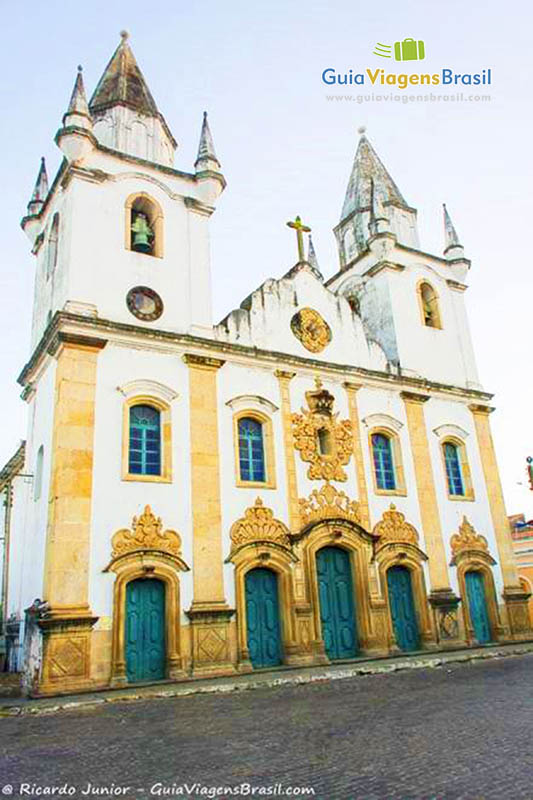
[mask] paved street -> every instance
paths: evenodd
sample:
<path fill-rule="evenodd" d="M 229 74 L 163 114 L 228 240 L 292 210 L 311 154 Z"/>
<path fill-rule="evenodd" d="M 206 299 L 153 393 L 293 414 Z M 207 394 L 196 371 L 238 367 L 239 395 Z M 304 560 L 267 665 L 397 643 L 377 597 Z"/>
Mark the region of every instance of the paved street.
<path fill-rule="evenodd" d="M 533 799 L 533 654 L 485 662 L 335 681 L 297 687 L 109 705 L 104 708 L 34 717 L 0 719 L 0 787 L 13 786 L 13 796 L 44 796 L 52 791 L 43 787 L 59 787 L 65 796 L 95 796 L 94 787 L 106 787 L 116 797 L 232 797 L 224 788 L 214 795 L 216 786 L 240 788 L 240 796 L 275 797 L 292 788 L 292 796 L 306 797 L 301 788 L 314 789 L 314 798 L 377 800 L 490 800 Z"/>

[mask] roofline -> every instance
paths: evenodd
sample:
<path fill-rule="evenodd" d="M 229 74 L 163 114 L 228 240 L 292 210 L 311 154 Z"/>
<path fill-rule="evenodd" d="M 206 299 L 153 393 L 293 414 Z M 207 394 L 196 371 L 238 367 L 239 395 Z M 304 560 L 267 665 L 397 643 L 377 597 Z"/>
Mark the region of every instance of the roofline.
<path fill-rule="evenodd" d="M 16 476 L 24 467 L 26 441 L 23 439 L 17 450 L 0 471 L 0 491 L 2 491 L 12 478 Z"/>
<path fill-rule="evenodd" d="M 398 375 L 351 365 L 322 361 L 278 351 L 273 351 L 194 335 L 143 327 L 99 318 L 91 318 L 65 311 L 57 311 L 42 336 L 32 355 L 18 377 L 18 383 L 28 388 L 35 370 L 47 354 L 52 355 L 56 352 L 66 334 L 62 332 L 70 324 L 82 329 L 85 335 L 91 331 L 98 340 L 98 346 L 102 346 L 106 332 L 113 334 L 127 334 L 141 339 L 164 342 L 206 350 L 215 351 L 276 364 L 282 363 L 310 370 L 334 373 L 347 380 L 351 378 L 367 378 L 389 384 L 408 386 L 423 392 L 431 391 L 454 395 L 487 405 L 494 395 L 482 391 L 403 375 Z"/>

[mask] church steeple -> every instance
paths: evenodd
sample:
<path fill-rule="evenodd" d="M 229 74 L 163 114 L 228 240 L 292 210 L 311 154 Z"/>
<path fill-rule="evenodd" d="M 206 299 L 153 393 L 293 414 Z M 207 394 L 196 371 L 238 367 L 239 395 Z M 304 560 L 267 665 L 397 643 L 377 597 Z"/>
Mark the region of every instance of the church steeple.
<path fill-rule="evenodd" d="M 315 250 L 313 242 L 311 232 L 308 238 L 308 244 L 307 261 L 319 278 L 322 282 L 324 279 L 320 269 L 317 256 Z"/>
<path fill-rule="evenodd" d="M 444 235 L 445 239 L 444 254 L 447 258 L 448 254 L 452 249 L 456 251 L 459 249 L 463 252 L 463 247 L 460 243 L 459 238 L 447 209 L 446 204 L 443 204 Z M 457 254 L 452 257 L 457 257 Z"/>
<path fill-rule="evenodd" d="M 365 134 L 365 128 L 359 128 L 360 136 L 343 204 L 340 223 L 335 230 L 339 244 L 341 263 L 343 268 L 367 248 L 369 238 L 376 233 L 375 223 L 379 219 L 381 223 L 379 227 L 381 233 L 386 219 L 388 229 L 395 235 L 399 243 L 412 247 L 418 248 L 418 237 L 416 225 L 416 210 L 409 206 L 392 177 L 382 162 Z M 377 213 L 376 204 L 380 207 Z"/>
<path fill-rule="evenodd" d="M 90 105 L 91 112 L 100 112 L 108 108 L 118 105 L 127 106 L 147 116 L 157 116 L 159 111 L 128 43 L 129 35 L 126 31 L 122 31 L 120 43 L 113 54 L 101 77 L 91 98 Z"/>
<path fill-rule="evenodd" d="M 63 117 L 63 124 L 65 128 L 72 125 L 92 130 L 92 121 L 86 97 L 82 74 L 82 66 L 79 64 L 77 76 L 67 111 Z"/>
<path fill-rule="evenodd" d="M 34 189 L 29 203 L 27 207 L 27 216 L 33 216 L 39 214 L 42 208 L 48 194 L 48 180 L 45 161 L 45 157 L 42 157 L 38 174 Z"/>
<path fill-rule="evenodd" d="M 198 172 L 208 169 L 215 170 L 220 170 L 220 164 L 216 155 L 212 136 L 208 122 L 206 110 L 204 112 L 198 151 L 194 169 Z"/>
<path fill-rule="evenodd" d="M 177 144 L 150 91 L 129 44 L 127 31 L 121 31 L 121 40 L 105 69 L 89 102 L 89 109 L 95 125 L 95 134 L 100 143 L 111 148 L 172 167 L 174 154 Z"/>

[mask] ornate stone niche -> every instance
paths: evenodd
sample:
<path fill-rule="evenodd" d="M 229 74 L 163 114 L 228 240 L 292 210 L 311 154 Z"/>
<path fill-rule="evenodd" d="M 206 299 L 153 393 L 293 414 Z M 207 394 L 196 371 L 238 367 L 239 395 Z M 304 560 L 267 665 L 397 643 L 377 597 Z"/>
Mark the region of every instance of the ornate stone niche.
<path fill-rule="evenodd" d="M 308 409 L 302 409 L 302 414 L 292 413 L 293 436 L 295 449 L 299 451 L 302 460 L 310 464 L 307 473 L 308 477 L 313 480 L 339 481 L 344 482 L 348 478 L 342 467 L 348 463 L 353 452 L 353 434 L 351 420 L 338 420 L 339 413 L 333 411 L 335 399 L 331 393 L 323 388 L 321 380 L 316 378 L 316 391 L 305 392 Z"/>

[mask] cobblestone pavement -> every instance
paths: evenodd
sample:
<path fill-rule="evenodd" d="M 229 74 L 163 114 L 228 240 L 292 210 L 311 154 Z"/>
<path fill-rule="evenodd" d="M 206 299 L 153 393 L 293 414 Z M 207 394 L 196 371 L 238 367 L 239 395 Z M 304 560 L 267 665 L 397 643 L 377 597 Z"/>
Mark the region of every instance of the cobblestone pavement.
<path fill-rule="evenodd" d="M 85 797 L 100 796 L 87 787 L 107 787 L 107 796 L 130 798 L 157 797 L 225 798 L 241 796 L 270 797 L 294 796 L 336 800 L 354 798 L 368 800 L 533 800 L 533 654 L 497 660 L 291 687 L 250 692 L 115 704 L 51 716 L 0 719 L 0 795 L 35 797 L 52 794 L 44 787 L 59 787 L 63 796 Z M 215 787 L 232 787 L 235 794 L 221 788 L 216 796 Z"/>

